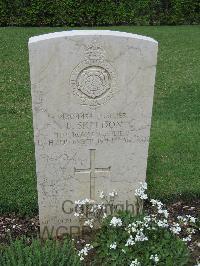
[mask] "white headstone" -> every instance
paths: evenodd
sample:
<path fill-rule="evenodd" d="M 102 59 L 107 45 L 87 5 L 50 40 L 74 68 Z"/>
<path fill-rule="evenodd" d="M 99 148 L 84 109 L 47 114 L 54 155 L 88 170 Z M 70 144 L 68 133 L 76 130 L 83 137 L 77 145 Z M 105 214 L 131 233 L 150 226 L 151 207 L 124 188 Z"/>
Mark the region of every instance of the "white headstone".
<path fill-rule="evenodd" d="M 40 224 L 42 237 L 46 229 L 55 236 L 66 232 L 70 233 L 71 227 L 79 225 L 79 219 L 73 215 L 74 200 L 87 198 L 98 199 L 100 191 L 108 193 L 115 189 L 118 193 L 117 203 L 127 205 L 135 202 L 134 191 L 138 186 L 139 182 L 145 182 L 152 108 L 157 56 L 157 42 L 148 37 L 122 32 L 95 30 L 83 30 L 79 31 L 69 31 L 46 34 L 30 38 L 29 45 L 33 116 L 36 165 Z"/>

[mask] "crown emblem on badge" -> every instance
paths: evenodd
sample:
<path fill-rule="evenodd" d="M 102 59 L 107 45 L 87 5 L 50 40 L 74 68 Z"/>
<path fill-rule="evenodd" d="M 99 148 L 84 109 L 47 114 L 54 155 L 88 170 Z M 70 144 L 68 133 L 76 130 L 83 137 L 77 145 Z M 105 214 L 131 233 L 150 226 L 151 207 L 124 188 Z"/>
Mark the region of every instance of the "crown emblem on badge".
<path fill-rule="evenodd" d="M 95 60 L 103 60 L 105 57 L 105 51 L 100 44 L 98 44 L 96 40 L 95 40 L 91 42 L 87 47 L 85 51 L 85 55 L 86 59 Z"/>

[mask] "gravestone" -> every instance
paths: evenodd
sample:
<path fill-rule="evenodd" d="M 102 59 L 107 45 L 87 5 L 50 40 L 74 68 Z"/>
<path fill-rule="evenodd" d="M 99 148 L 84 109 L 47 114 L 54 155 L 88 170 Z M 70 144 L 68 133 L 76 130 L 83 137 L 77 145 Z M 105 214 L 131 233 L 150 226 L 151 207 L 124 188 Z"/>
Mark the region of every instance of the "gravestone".
<path fill-rule="evenodd" d="M 66 233 L 70 233 L 79 226 L 79 218 L 74 216 L 74 201 L 85 198 L 98 199 L 101 191 L 108 193 L 115 189 L 118 193 L 117 204 L 122 204 L 127 207 L 135 202 L 134 192 L 141 182 L 145 182 L 152 108 L 157 55 L 157 42 L 148 37 L 122 32 L 95 30 L 79 30 L 52 33 L 33 37 L 29 39 L 29 56 L 31 79 L 32 102 L 37 182 L 41 236 L 46 237 L 48 233 L 56 236 Z"/>

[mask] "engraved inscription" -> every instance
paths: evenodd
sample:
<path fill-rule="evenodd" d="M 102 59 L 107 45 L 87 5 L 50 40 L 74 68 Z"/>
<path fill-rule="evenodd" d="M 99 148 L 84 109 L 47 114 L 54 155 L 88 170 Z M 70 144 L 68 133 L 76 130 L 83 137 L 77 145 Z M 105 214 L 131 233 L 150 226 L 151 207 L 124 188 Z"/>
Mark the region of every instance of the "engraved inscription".
<path fill-rule="evenodd" d="M 148 142 L 148 138 L 145 133 L 146 128 L 150 127 L 150 125 L 141 126 L 137 126 L 134 119 L 133 119 L 125 112 L 102 113 L 84 112 L 78 113 L 60 113 L 56 118 L 62 128 L 57 127 L 46 137 L 44 137 L 44 133 L 41 130 L 36 139 L 35 137 L 35 144 L 43 147 L 46 145 L 50 147 L 72 145 L 79 145 L 83 146 L 88 145 L 98 145 L 122 143 L 129 145 L 131 143 L 144 143 Z"/>

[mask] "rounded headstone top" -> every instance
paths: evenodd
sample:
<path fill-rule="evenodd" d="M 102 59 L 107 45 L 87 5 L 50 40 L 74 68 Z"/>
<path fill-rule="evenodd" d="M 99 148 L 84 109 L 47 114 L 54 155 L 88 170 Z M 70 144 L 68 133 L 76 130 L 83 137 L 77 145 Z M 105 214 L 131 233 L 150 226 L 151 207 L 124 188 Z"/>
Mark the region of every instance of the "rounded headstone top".
<path fill-rule="evenodd" d="M 71 30 L 69 31 L 64 31 L 45 34 L 40 35 L 29 38 L 29 44 L 41 41 L 57 38 L 67 37 L 80 36 L 110 36 L 121 37 L 137 39 L 151 42 L 157 44 L 158 42 L 152 38 L 146 36 L 135 34 L 125 32 L 106 30 Z"/>

